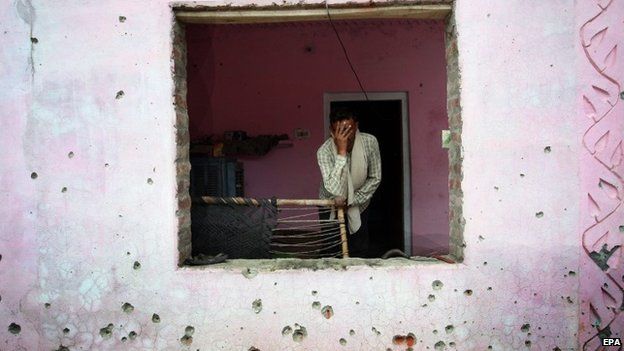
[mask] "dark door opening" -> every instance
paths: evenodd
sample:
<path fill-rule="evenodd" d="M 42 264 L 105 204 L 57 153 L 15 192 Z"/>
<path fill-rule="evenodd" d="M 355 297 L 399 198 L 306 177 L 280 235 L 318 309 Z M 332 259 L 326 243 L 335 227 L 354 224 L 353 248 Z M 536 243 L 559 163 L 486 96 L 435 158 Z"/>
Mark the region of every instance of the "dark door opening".
<path fill-rule="evenodd" d="M 378 140 L 382 165 L 382 180 L 369 205 L 370 257 L 379 257 L 389 250 L 398 249 L 405 251 L 404 244 L 404 226 L 403 151 L 402 128 L 402 100 L 387 100 L 359 101 L 333 101 L 329 104 L 331 109 L 347 106 L 355 111 L 359 120 L 359 131 L 374 135 Z"/>

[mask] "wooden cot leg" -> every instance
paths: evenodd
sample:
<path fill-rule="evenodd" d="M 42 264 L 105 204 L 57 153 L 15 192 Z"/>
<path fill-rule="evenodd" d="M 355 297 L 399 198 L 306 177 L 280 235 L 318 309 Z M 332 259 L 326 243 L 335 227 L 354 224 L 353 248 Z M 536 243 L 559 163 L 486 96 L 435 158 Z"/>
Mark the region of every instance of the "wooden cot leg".
<path fill-rule="evenodd" d="M 337 214 L 339 222 L 341 239 L 342 243 L 342 250 L 343 258 L 348 258 L 349 256 L 348 248 L 347 235 L 345 223 L 344 208 L 345 207 L 338 207 L 337 210 Z"/>

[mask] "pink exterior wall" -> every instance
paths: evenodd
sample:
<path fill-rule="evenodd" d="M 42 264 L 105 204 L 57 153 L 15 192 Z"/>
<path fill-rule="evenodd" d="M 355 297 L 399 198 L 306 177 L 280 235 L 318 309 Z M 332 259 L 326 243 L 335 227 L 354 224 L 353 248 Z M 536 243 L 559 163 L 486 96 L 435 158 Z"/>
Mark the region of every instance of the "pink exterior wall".
<path fill-rule="evenodd" d="M 250 135 L 287 133 L 293 140 L 295 128 L 310 129 L 311 139 L 293 141 L 294 148 L 274 150 L 260 159 L 244 159 L 246 197 L 317 198 L 320 178 L 315 152 L 324 141 L 323 92 L 359 92 L 359 86 L 344 56 L 341 47 L 328 21 L 261 25 L 191 26 L 187 29 L 188 46 L 189 106 L 191 139 L 213 134 L 221 135 L 225 130 L 246 130 Z M 446 74 L 444 38 L 444 24 L 438 21 L 369 20 L 365 21 L 338 21 L 336 25 L 358 75 L 367 91 L 408 91 L 411 158 L 413 254 L 448 253 L 448 153 L 441 146 L 441 131 L 448 128 L 446 109 Z"/>
<path fill-rule="evenodd" d="M 621 48 L 622 2 L 554 0 L 545 2 L 458 0 L 456 10 L 462 89 L 465 261 L 459 264 L 389 261 L 375 266 L 357 265 L 291 269 L 265 268 L 249 262 L 201 269 L 177 266 L 177 237 L 173 87 L 171 75 L 171 10 L 167 1 L 139 2 L 35 2 L 19 0 L 0 3 L 0 25 L 3 47 L 0 51 L 0 111 L 0 199 L 0 347 L 4 350 L 51 350 L 66 346 L 73 350 L 249 350 L 251 346 L 264 350 L 396 350 L 391 337 L 412 332 L 418 338 L 414 350 L 448 349 L 467 350 L 526 350 L 529 341 L 532 350 L 576 350 L 596 333 L 590 326 L 589 302 L 593 304 L 603 329 L 609 321 L 611 333 L 621 335 L 621 250 L 616 250 L 606 271 L 597 270 L 587 255 L 603 232 L 609 249 L 622 242 L 615 228 L 622 223 L 619 168 L 612 157 L 622 135 L 621 100 L 614 99 L 622 80 L 622 64 L 608 54 L 616 43 Z M 284 326 L 305 325 L 308 335 L 299 342 L 281 334 Z M 335 315 L 327 320 L 311 305 L 314 300 L 333 307 Z M 187 326 L 194 326 L 191 346 L 181 344 Z M 263 310 L 256 315 L 251 304 L 262 298 Z M 103 337 L 100 331 L 112 322 L 111 338 Z M 21 326 L 19 334 L 8 332 L 11 322 Z M 600 4 L 607 11 L 590 23 Z M 125 301 L 135 306 L 131 313 L 121 310 Z M 160 323 L 152 323 L 152 313 L 160 314 Z M 606 36 L 593 36 L 608 25 Z M 581 44 L 593 37 L 586 52 Z M 596 108 L 595 117 L 583 96 Z M 132 330 L 138 335 L 122 343 Z M 599 349 L 592 340 L 586 350 Z M 587 200 L 589 192 L 597 206 Z M 600 139 L 609 130 L 609 140 Z"/>
<path fill-rule="evenodd" d="M 621 58 L 621 50 L 624 45 L 624 3 L 620 1 L 603 1 L 595 3 L 585 1 L 578 7 L 576 44 L 580 74 L 577 118 L 582 124 L 581 178 L 583 186 L 580 196 L 581 206 L 580 228 L 581 240 L 581 278 L 580 289 L 581 309 L 579 336 L 583 349 L 594 350 L 601 348 L 599 333 L 622 338 L 624 334 L 624 255 L 621 247 L 624 243 L 624 210 L 622 206 L 624 182 L 624 170 L 622 138 L 624 127 L 624 65 Z M 591 256 L 597 257 L 599 252 L 604 256 L 598 261 L 606 265 L 601 268 Z"/>

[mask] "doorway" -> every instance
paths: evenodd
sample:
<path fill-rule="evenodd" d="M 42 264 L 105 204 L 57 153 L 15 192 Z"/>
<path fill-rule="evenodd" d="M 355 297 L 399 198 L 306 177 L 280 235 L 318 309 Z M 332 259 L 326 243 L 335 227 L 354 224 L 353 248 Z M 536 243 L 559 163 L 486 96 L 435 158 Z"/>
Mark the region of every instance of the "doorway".
<path fill-rule="evenodd" d="M 407 118 L 407 93 L 379 93 L 357 94 L 347 93 L 345 94 L 325 94 L 325 115 L 326 137 L 329 137 L 329 112 L 335 108 L 347 106 L 353 110 L 359 118 L 359 131 L 374 135 L 378 141 L 382 163 L 382 180 L 370 203 L 369 210 L 370 257 L 379 257 L 389 250 L 394 249 L 399 249 L 411 256 L 411 220 L 410 197 L 410 166 Z"/>

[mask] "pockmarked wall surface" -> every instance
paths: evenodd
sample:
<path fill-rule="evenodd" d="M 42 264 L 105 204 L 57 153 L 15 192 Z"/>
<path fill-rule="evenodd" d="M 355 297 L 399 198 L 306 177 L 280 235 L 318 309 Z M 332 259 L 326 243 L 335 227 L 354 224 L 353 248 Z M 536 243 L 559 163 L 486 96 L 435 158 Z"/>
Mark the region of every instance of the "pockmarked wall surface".
<path fill-rule="evenodd" d="M 186 28 L 188 54 L 187 75 L 188 83 L 189 129 L 191 140 L 211 135 L 221 136 L 226 130 L 245 130 L 250 135 L 287 133 L 294 145 L 290 148 L 272 150 L 264 157 L 242 158 L 245 169 L 245 196 L 259 198 L 317 198 L 321 176 L 316 157 L 317 148 L 325 141 L 325 124 L 323 112 L 323 93 L 360 92 L 360 88 L 329 22 L 296 22 L 292 23 L 225 25 L 191 25 Z M 446 107 L 446 74 L 444 38 L 444 22 L 431 20 L 378 20 L 336 21 L 335 25 L 364 88 L 369 92 L 408 92 L 409 141 L 411 158 L 411 197 L 413 254 L 448 253 L 449 238 L 448 154 L 441 144 L 441 131 L 449 128 Z M 296 127 L 310 131 L 310 138 L 298 140 L 293 135 Z M 384 182 L 398 182 L 389 175 L 381 176 Z"/>
<path fill-rule="evenodd" d="M 575 350 L 599 330 L 588 325 L 588 303 L 601 297 L 597 285 L 614 282 L 592 277 L 597 273 L 614 275 L 621 263 L 608 259 L 609 270 L 592 271 L 595 261 L 584 256 L 582 234 L 614 213 L 598 199 L 595 167 L 586 162 L 598 162 L 584 136 L 597 121 L 581 95 L 604 89 L 611 97 L 617 90 L 590 78 L 605 75 L 621 78 L 621 66 L 593 65 L 582 54 L 581 38 L 592 38 L 601 29 L 581 31 L 581 24 L 588 21 L 585 5 L 597 14 L 607 6 L 616 12 L 605 20 L 610 26 L 622 23 L 621 1 L 588 2 L 560 0 L 546 2 L 459 0 L 455 10 L 461 86 L 465 260 L 460 264 L 394 260 L 345 265 L 332 261 L 295 269 L 245 262 L 202 269 L 177 266 L 177 239 L 174 112 L 171 50 L 173 16 L 168 2 L 43 2 L 20 0 L 0 4 L 0 78 L 0 197 L 5 205 L 0 207 L 0 348 L 4 350 L 154 350 L 353 350 L 406 349 L 408 340 L 415 350 L 501 350 Z M 594 302 L 601 330 L 618 315 Z M 589 212 L 587 192 L 602 210 L 591 222 L 580 219 Z M 613 137 L 622 133 L 616 122 L 609 127 Z M 616 43 L 609 29 L 602 43 Z M 600 174 L 601 179 L 617 188 L 618 182 Z M 607 198 L 619 209 L 619 196 Z M 612 322 L 610 331 L 622 334 Z M 599 104 L 587 96 L 598 112 Z"/>
<path fill-rule="evenodd" d="M 577 15 L 577 32 L 576 43 L 580 78 L 576 119 L 582 122 L 581 178 L 583 186 L 580 197 L 582 211 L 580 218 L 581 254 L 580 297 L 581 301 L 579 333 L 581 345 L 584 350 L 595 350 L 602 347 L 602 338 L 624 336 L 624 269 L 622 247 L 624 243 L 624 212 L 622 206 L 624 179 L 622 133 L 624 126 L 624 65 L 621 58 L 621 49 L 624 44 L 624 1 L 603 1 L 597 3 L 581 1 Z"/>

